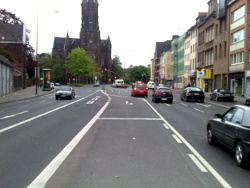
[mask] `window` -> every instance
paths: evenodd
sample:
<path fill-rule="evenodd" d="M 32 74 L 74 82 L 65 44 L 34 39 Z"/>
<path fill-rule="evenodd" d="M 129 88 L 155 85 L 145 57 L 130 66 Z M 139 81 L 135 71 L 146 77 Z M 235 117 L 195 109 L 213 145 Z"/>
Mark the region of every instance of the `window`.
<path fill-rule="evenodd" d="M 227 121 L 231 121 L 233 115 L 237 109 L 235 108 L 230 109 L 227 113 L 226 111 L 225 115 L 224 113 L 223 120 Z"/>
<path fill-rule="evenodd" d="M 205 65 L 208 66 L 213 64 L 213 50 L 208 50 L 210 51 L 205 52 Z"/>
<path fill-rule="evenodd" d="M 237 109 L 237 110 L 234 114 L 232 120 L 232 122 L 237 124 L 241 124 L 243 118 L 244 112 L 244 110 L 242 109 Z"/>
<path fill-rule="evenodd" d="M 205 32 L 205 42 L 209 42 L 213 40 L 214 38 L 214 27 L 212 26 L 208 28 L 207 28 Z"/>
<path fill-rule="evenodd" d="M 232 13 L 232 23 L 245 16 L 245 6 L 243 6 L 241 7 Z"/>
<path fill-rule="evenodd" d="M 243 29 L 241 30 L 240 30 L 236 32 L 231 35 L 231 44 L 244 40 L 244 29 Z"/>
<path fill-rule="evenodd" d="M 244 58 L 244 54 L 245 53 L 242 52 L 238 53 L 231 55 L 230 59 L 231 63 L 231 65 L 243 63 Z"/>

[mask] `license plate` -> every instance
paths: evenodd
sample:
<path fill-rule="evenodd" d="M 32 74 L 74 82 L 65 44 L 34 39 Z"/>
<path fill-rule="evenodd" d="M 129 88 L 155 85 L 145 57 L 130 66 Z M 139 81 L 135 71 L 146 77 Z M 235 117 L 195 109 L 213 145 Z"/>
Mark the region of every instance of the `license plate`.
<path fill-rule="evenodd" d="M 161 100 L 169 100 L 166 98 L 161 98 Z"/>
<path fill-rule="evenodd" d="M 194 93 L 194 95 L 199 95 L 199 93 Z"/>
<path fill-rule="evenodd" d="M 61 97 L 65 97 L 65 95 L 61 95 Z"/>
<path fill-rule="evenodd" d="M 230 94 L 223 94 L 226 96 L 230 96 Z"/>

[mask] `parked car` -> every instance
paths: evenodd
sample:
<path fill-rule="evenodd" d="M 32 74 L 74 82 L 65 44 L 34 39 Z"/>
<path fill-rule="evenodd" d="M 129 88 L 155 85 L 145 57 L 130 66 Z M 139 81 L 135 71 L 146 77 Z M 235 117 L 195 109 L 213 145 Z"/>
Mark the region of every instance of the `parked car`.
<path fill-rule="evenodd" d="M 97 82 L 95 83 L 94 83 L 93 87 L 99 87 L 101 85 L 99 84 L 101 83 Z"/>
<path fill-rule="evenodd" d="M 68 86 L 62 86 L 56 91 L 55 96 L 55 98 L 56 100 L 66 98 L 64 99 L 68 98 L 71 99 L 75 98 L 75 91 L 72 87 Z"/>
<path fill-rule="evenodd" d="M 247 97 L 245 103 L 247 105 L 249 105 L 250 103 L 250 97 Z"/>
<path fill-rule="evenodd" d="M 52 91 L 54 88 L 54 83 L 52 82 L 50 82 L 50 87 Z"/>
<path fill-rule="evenodd" d="M 61 84 L 60 86 L 60 83 L 54 83 L 54 87 L 56 91 L 60 88 Z"/>
<path fill-rule="evenodd" d="M 186 101 L 186 102 L 191 101 L 198 101 L 202 103 L 204 102 L 205 97 L 204 93 L 202 89 L 197 87 L 187 87 L 181 92 L 180 97 L 180 99 Z"/>
<path fill-rule="evenodd" d="M 153 81 L 149 81 L 147 84 L 148 89 L 154 89 L 155 85 L 155 83 Z"/>
<path fill-rule="evenodd" d="M 121 83 L 120 87 L 123 88 L 127 88 L 127 87 L 126 83 Z"/>
<path fill-rule="evenodd" d="M 207 138 L 208 144 L 213 145 L 217 142 L 219 142 L 235 152 L 235 160 L 237 165 L 241 167 L 245 166 L 250 160 L 250 107 L 243 105 L 234 105 L 222 115 L 220 114 L 215 114 L 213 119 L 209 120 L 207 124 Z"/>
<path fill-rule="evenodd" d="M 152 101 L 156 103 L 157 102 L 167 102 L 171 104 L 173 101 L 173 95 L 171 90 L 169 89 L 171 88 L 165 87 L 157 87 L 154 91 L 153 89 L 152 97 Z"/>
<path fill-rule="evenodd" d="M 148 89 L 146 85 L 147 84 L 141 83 L 134 83 L 132 86 L 131 92 L 131 96 L 143 96 L 148 97 Z"/>
<path fill-rule="evenodd" d="M 230 90 L 226 89 L 215 89 L 210 95 L 210 100 L 223 101 L 229 101 L 233 102 L 234 98 L 234 95 Z"/>

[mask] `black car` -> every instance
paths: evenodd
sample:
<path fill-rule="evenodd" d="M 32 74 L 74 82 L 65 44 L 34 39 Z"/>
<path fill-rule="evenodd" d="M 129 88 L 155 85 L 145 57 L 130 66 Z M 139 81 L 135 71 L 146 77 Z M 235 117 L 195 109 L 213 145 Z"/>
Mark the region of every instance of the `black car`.
<path fill-rule="evenodd" d="M 210 100 L 221 101 L 229 101 L 233 102 L 234 98 L 234 95 L 230 90 L 226 89 L 216 89 L 213 91 L 214 92 L 210 94 Z"/>
<path fill-rule="evenodd" d="M 165 87 L 157 87 L 157 88 L 153 90 L 152 95 L 152 101 L 156 103 L 157 102 L 167 102 L 171 104 L 172 102 L 173 104 L 173 95 L 171 90 L 169 89 L 171 88 Z"/>
<path fill-rule="evenodd" d="M 191 101 L 198 101 L 202 103 L 204 102 L 205 97 L 204 93 L 202 89 L 197 87 L 187 87 L 181 92 L 180 97 L 180 99 L 186 101 L 186 102 Z"/>
<path fill-rule="evenodd" d="M 73 88 L 69 86 L 62 86 L 56 91 L 55 96 L 55 98 L 56 100 L 66 98 L 72 99 L 75 98 L 75 92 Z"/>
<path fill-rule="evenodd" d="M 215 114 L 213 119 L 209 120 L 207 124 L 207 138 L 208 144 L 213 145 L 217 142 L 221 143 L 230 149 L 235 152 L 235 159 L 238 166 L 243 167 L 248 162 L 250 162 L 250 107 L 243 105 L 235 105 L 232 107 L 222 115 L 220 114 Z"/>

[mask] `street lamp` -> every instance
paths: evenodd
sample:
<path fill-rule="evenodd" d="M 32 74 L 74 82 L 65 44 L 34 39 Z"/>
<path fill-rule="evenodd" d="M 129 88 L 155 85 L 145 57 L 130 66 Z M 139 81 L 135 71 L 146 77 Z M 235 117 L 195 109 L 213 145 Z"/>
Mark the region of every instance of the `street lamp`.
<path fill-rule="evenodd" d="M 39 76 L 40 78 L 39 74 L 38 59 L 38 27 L 39 29 L 38 25 L 39 25 L 38 19 L 39 21 L 38 16 L 38 11 L 37 11 L 36 26 L 36 56 L 35 61 L 36 59 L 35 75 L 35 85 L 36 85 L 35 90 L 36 96 L 37 94 L 38 82 Z M 55 11 L 53 12 L 57 13 L 60 11 Z"/>

